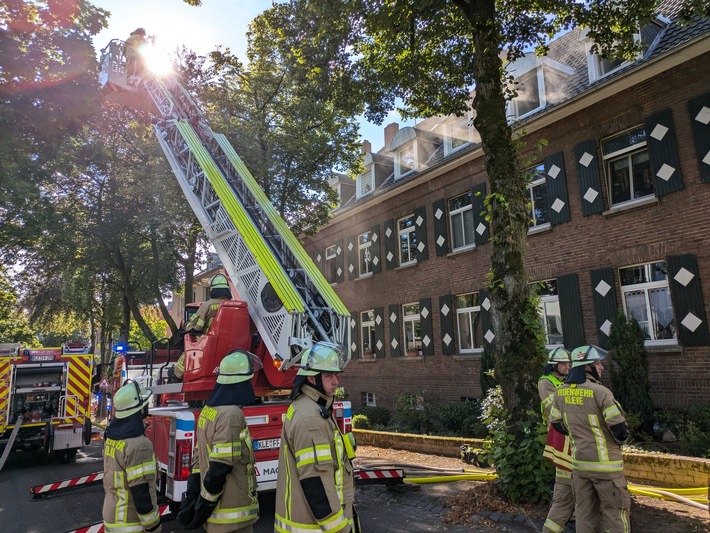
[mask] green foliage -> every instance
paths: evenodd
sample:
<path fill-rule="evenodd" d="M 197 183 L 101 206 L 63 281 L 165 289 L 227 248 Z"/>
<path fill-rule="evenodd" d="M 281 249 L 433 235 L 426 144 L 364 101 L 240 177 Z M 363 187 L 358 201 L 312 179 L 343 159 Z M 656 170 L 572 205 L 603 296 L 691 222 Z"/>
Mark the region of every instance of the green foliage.
<path fill-rule="evenodd" d="M 358 429 L 362 429 L 369 430 L 372 426 L 366 414 L 358 414 L 353 416 L 352 421 L 352 427 Z"/>
<path fill-rule="evenodd" d="M 138 344 L 142 350 L 150 350 L 153 340 L 157 339 L 163 339 L 167 334 L 167 324 L 161 314 L 159 309 L 155 306 L 141 306 L 141 315 L 146 324 L 153 333 L 153 339 L 149 339 L 138 325 L 135 320 L 132 320 L 129 335 L 129 340 L 133 343 Z"/>
<path fill-rule="evenodd" d="M 494 465 L 503 492 L 512 503 L 528 502 L 533 503 L 543 503 L 548 501 L 550 496 L 548 482 L 552 475 L 552 464 L 542 459 L 547 429 L 534 411 L 530 411 L 527 418 L 522 420 L 513 420 L 504 408 L 501 388 L 497 387 L 490 390 L 483 402 L 480 419 L 489 427 L 490 447 L 484 457 L 478 453 L 477 462 L 486 461 Z"/>
<path fill-rule="evenodd" d="M 25 315 L 17 304 L 17 299 L 15 291 L 5 273 L 4 268 L 0 267 L 0 343 L 20 343 L 27 346 L 32 344 L 33 340 L 32 332 Z"/>
<path fill-rule="evenodd" d="M 489 344 L 485 344 L 481 359 L 480 385 L 484 397 L 489 390 L 497 385 L 494 375 L 495 361 L 494 353 Z"/>
<path fill-rule="evenodd" d="M 486 436 L 487 430 L 485 426 L 480 420 L 480 414 L 481 410 L 480 403 L 476 401 L 463 401 L 461 402 L 448 402 L 433 406 L 427 410 L 427 414 L 432 433 L 438 435 L 470 437 L 481 438 Z"/>
<path fill-rule="evenodd" d="M 344 387 L 338 387 L 335 392 L 334 399 L 338 401 L 341 401 L 346 400 L 349 396 L 349 394 Z"/>
<path fill-rule="evenodd" d="M 692 421 L 689 421 L 679 427 L 677 436 L 679 440 L 680 448 L 683 454 L 696 457 L 710 458 L 710 431 L 703 430 L 699 425 Z"/>
<path fill-rule="evenodd" d="M 644 343 L 644 335 L 637 321 L 632 317 L 627 318 L 620 310 L 612 325 L 609 338 L 613 349 L 611 365 L 607 365 L 610 372 L 612 389 L 616 399 L 627 413 L 636 413 L 640 418 L 639 429 L 649 435 L 653 432 L 654 413 L 650 395 L 650 388 L 648 378 L 648 361 Z"/>
<path fill-rule="evenodd" d="M 357 414 L 362 414 L 367 417 L 373 428 L 385 429 L 390 423 L 391 419 L 391 415 L 390 411 L 382 407 L 377 407 L 366 406 L 357 408 Z"/>
<path fill-rule="evenodd" d="M 421 397 L 414 393 L 402 393 L 395 398 L 395 403 L 393 415 L 393 422 L 396 427 L 401 429 L 406 432 L 414 432 L 422 434 L 428 434 L 430 430 L 430 422 L 428 416 L 429 406 L 425 403 Z"/>

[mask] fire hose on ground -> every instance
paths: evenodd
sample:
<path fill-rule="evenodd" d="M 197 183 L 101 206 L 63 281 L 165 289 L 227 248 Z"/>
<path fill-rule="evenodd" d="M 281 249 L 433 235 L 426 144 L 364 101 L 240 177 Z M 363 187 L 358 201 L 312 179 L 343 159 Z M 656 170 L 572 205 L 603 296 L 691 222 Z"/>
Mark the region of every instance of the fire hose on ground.
<path fill-rule="evenodd" d="M 1 471 L 8 457 L 18 433 L 19 430 L 24 420 L 22 416 L 19 416 L 15 422 L 15 426 L 5 447 L 4 451 L 0 460 L 0 469 Z"/>
<path fill-rule="evenodd" d="M 465 481 L 491 481 L 496 479 L 497 475 L 494 471 L 474 469 L 450 469 L 403 463 L 373 462 L 367 462 L 360 465 L 365 468 L 385 467 L 400 468 L 404 470 L 405 480 L 410 483 L 425 484 Z M 628 482 L 629 491 L 634 494 L 679 502 L 701 510 L 708 510 L 708 487 L 688 488 L 669 488 L 652 487 Z"/>

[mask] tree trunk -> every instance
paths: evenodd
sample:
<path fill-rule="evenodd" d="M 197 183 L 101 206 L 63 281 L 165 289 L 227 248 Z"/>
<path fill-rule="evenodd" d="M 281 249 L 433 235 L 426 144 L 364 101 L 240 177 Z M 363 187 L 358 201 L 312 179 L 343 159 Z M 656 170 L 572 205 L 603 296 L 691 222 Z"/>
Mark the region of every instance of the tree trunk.
<path fill-rule="evenodd" d="M 171 332 L 171 336 L 175 334 L 177 330 L 177 327 L 165 304 L 162 293 L 160 289 L 160 263 L 161 259 L 158 247 L 157 236 L 154 230 L 151 228 L 150 244 L 151 242 L 152 260 L 153 265 L 152 272 L 151 287 L 155 298 L 157 302 L 164 320 L 166 321 Z"/>

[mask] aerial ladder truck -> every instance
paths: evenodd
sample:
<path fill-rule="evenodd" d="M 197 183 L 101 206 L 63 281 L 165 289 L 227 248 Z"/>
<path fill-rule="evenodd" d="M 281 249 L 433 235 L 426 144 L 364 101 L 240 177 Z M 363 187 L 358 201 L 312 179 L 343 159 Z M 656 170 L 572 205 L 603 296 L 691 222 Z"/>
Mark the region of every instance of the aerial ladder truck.
<path fill-rule="evenodd" d="M 151 409 L 150 424 L 146 433 L 153 442 L 160 471 L 159 490 L 170 502 L 178 503 L 185 489 L 192 457 L 196 418 L 201 404 L 213 389 L 220 360 L 231 350 L 243 347 L 263 359 L 263 368 L 255 374 L 252 383 L 261 403 L 243 408 L 254 442 L 258 490 L 275 489 L 282 420 L 288 405 L 284 400 L 293 383 L 301 354 L 317 341 L 340 343 L 349 355 L 350 314 L 268 199 L 224 135 L 212 131 L 203 112 L 174 75 L 163 77 L 143 71 L 139 84 L 127 70 L 125 43 L 113 39 L 102 52 L 100 82 L 108 100 L 152 112 L 156 137 L 190 206 L 207 234 L 239 296 L 239 300 L 224 300 L 206 335 L 185 335 L 185 373 L 181 389 L 187 404 L 180 407 L 158 407 Z M 334 413 L 342 432 L 350 431 L 351 411 L 349 402 L 335 402 Z M 170 385 L 156 385 L 155 392 L 175 392 Z"/>

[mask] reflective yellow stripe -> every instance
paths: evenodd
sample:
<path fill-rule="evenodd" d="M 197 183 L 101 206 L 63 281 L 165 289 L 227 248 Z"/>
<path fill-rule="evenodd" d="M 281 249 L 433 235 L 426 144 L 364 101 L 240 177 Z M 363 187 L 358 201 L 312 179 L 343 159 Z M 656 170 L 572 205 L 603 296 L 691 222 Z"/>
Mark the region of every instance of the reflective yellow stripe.
<path fill-rule="evenodd" d="M 590 472 L 616 472 L 623 471 L 623 460 L 616 461 L 596 462 L 580 461 L 574 460 L 574 469 Z"/>
<path fill-rule="evenodd" d="M 597 450 L 597 456 L 600 462 L 609 462 L 609 457 L 606 443 L 606 439 L 599 424 L 599 420 L 596 414 L 589 414 L 588 419 L 591 430 L 594 435 L 595 442 Z"/>
<path fill-rule="evenodd" d="M 305 306 L 300 296 L 283 268 L 277 261 L 263 237 L 254 225 L 250 217 L 235 195 L 230 186 L 197 136 L 192 127 L 187 121 L 175 121 L 176 126 L 211 185 L 241 236 L 244 242 L 271 283 L 273 288 L 289 313 L 298 312 L 304 312 Z"/>
<path fill-rule="evenodd" d="M 548 518 L 549 519 L 546 519 L 544 524 L 544 528 L 549 530 L 553 532 L 554 533 L 560 533 L 564 528 Z"/>
<path fill-rule="evenodd" d="M 209 453 L 209 458 L 224 458 L 237 457 L 241 456 L 242 446 L 240 440 L 235 442 L 223 443 L 214 444 L 211 449 Z"/>
<path fill-rule="evenodd" d="M 157 522 L 160 518 L 159 516 L 157 507 L 147 514 L 143 515 L 139 513 L 138 514 L 141 524 L 148 526 L 152 525 L 152 524 Z"/>
<path fill-rule="evenodd" d="M 348 315 L 350 314 L 336 293 L 319 270 L 268 199 L 227 139 L 223 134 L 216 133 L 214 137 L 250 192 L 258 202 L 263 212 L 274 226 L 291 252 L 297 259 L 301 268 L 303 268 L 327 303 L 336 313 Z"/>
<path fill-rule="evenodd" d="M 347 522 L 347 518 L 345 516 L 342 507 L 334 515 L 324 520 L 319 520 L 318 522 L 322 530 L 327 533 L 337 531 L 344 527 Z"/>
<path fill-rule="evenodd" d="M 243 522 L 250 520 L 258 516 L 258 504 L 253 504 L 251 505 L 242 507 L 222 509 L 218 507 L 211 515 L 208 519 L 208 522 L 218 524 L 225 524 Z"/>
<path fill-rule="evenodd" d="M 555 473 L 556 477 L 559 478 L 566 479 L 570 479 L 572 478 L 572 474 L 571 470 L 566 470 L 562 468 L 556 468 Z M 570 466 L 571 468 L 571 463 Z"/>
<path fill-rule="evenodd" d="M 140 523 L 118 523 L 116 524 L 112 523 L 104 522 L 104 532 L 107 533 L 135 533 L 133 532 L 143 533 L 144 529 Z"/>
<path fill-rule="evenodd" d="M 560 410 L 554 406 L 551 408 L 550 415 L 551 419 L 559 420 L 560 419 L 562 415 Z"/>
<path fill-rule="evenodd" d="M 332 461 L 331 449 L 329 444 L 325 444 L 323 445 L 318 445 L 314 448 L 308 448 L 298 451 L 295 456 L 297 462 L 296 466 L 299 468 L 307 464 L 314 463 L 317 457 L 319 462 L 328 461 Z"/>
<path fill-rule="evenodd" d="M 603 411 L 604 419 L 607 422 L 617 416 L 621 416 L 621 412 L 617 405 L 612 405 Z"/>
<path fill-rule="evenodd" d="M 156 474 L 156 465 L 154 460 L 126 469 L 127 478 L 130 482 L 138 478 L 151 474 Z"/>
<path fill-rule="evenodd" d="M 123 523 L 127 520 L 128 506 L 128 491 L 125 486 L 125 477 L 124 473 L 120 471 L 116 471 L 114 474 L 114 487 L 116 491 L 117 499 L 115 514 L 115 523 Z"/>
<path fill-rule="evenodd" d="M 280 533 L 309 533 L 313 531 L 321 531 L 321 527 L 319 525 L 299 523 L 294 522 L 276 514 L 274 524 L 274 531 Z"/>
<path fill-rule="evenodd" d="M 344 444 L 340 433 L 337 426 L 334 431 L 334 440 L 335 444 L 337 465 L 335 473 L 335 477 L 336 489 L 340 503 L 344 503 L 343 484 L 343 470 Z"/>

